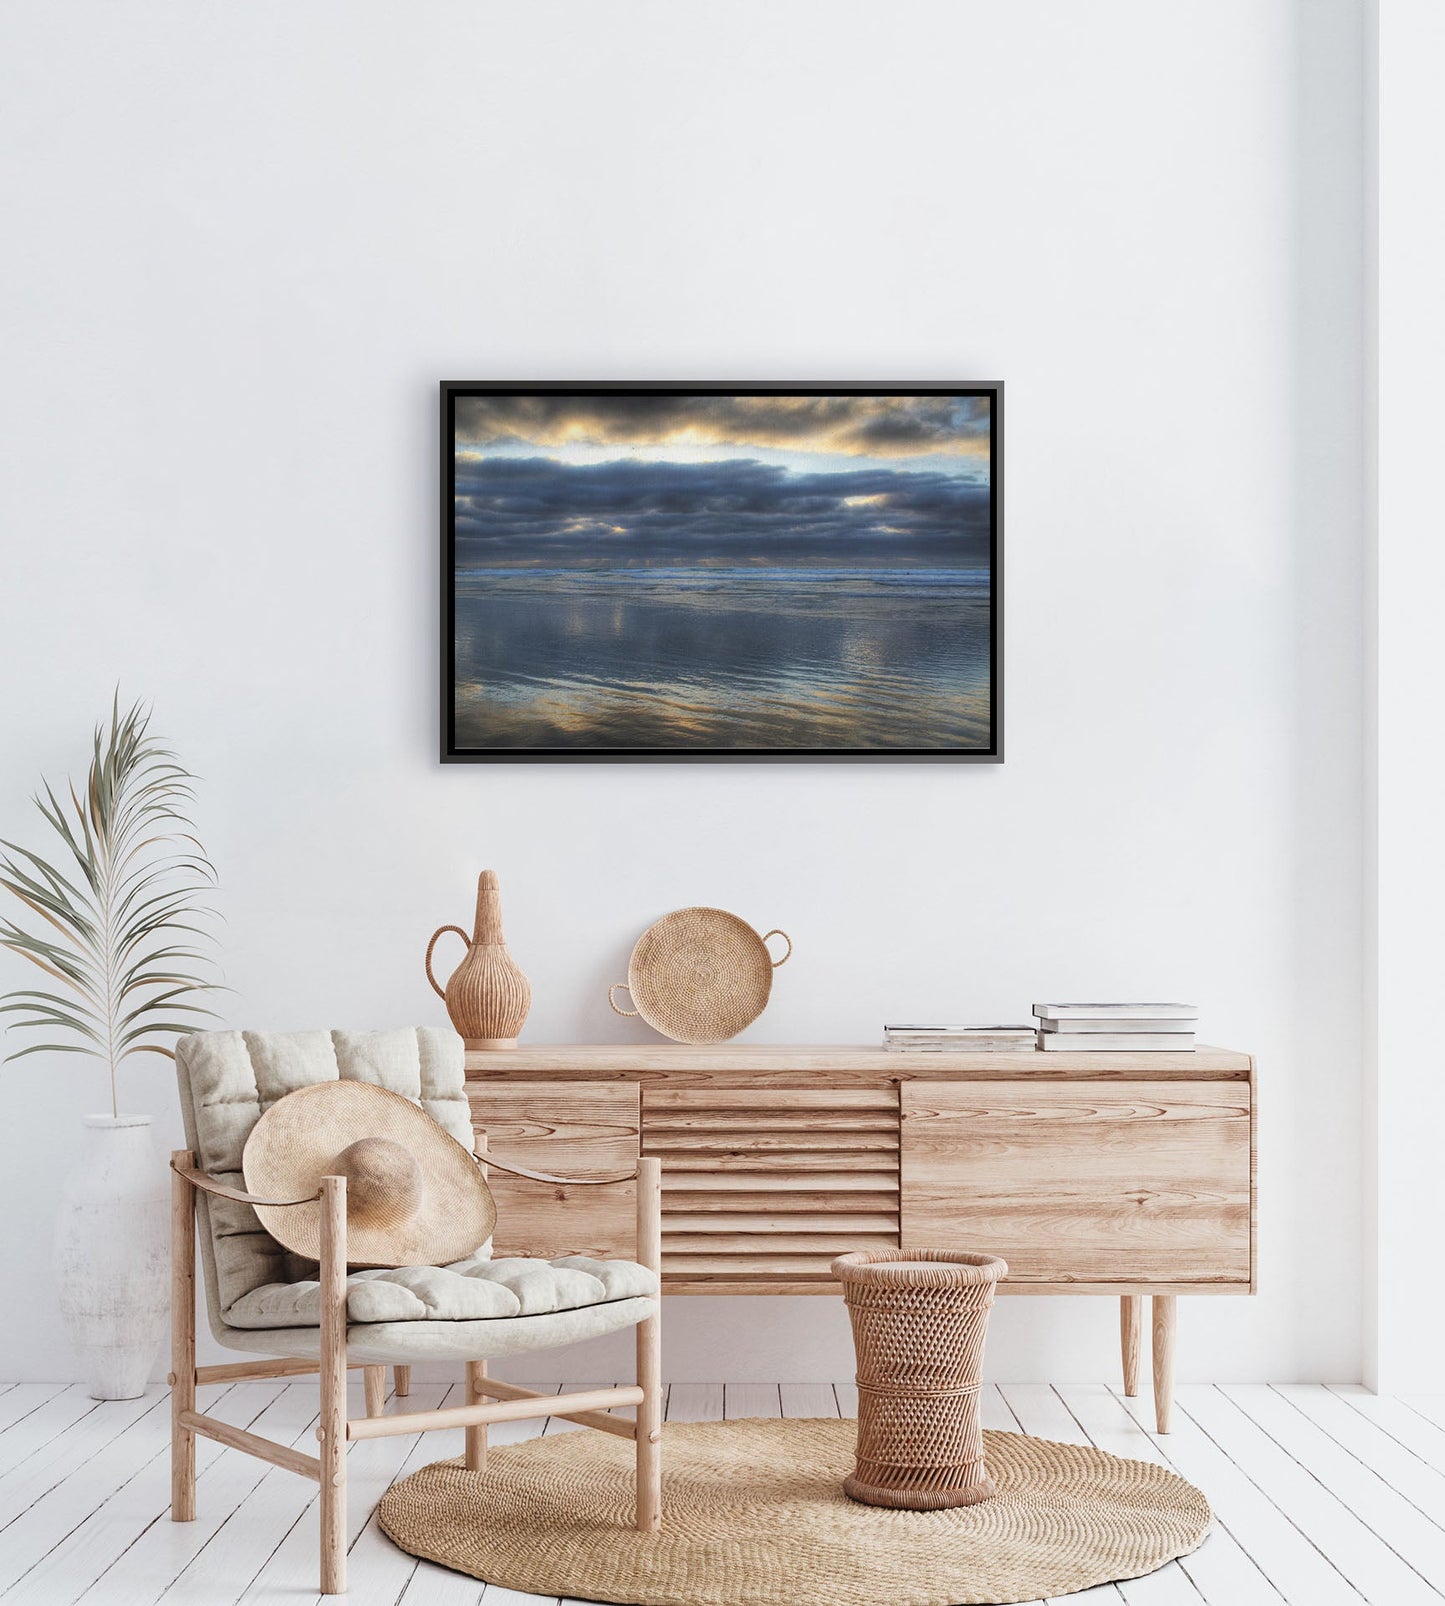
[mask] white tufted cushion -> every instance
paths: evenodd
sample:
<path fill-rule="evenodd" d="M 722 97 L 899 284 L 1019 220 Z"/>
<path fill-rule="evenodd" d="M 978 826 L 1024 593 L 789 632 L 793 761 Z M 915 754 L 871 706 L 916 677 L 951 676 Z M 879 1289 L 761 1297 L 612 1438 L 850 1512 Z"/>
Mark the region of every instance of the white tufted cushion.
<path fill-rule="evenodd" d="M 347 1278 L 347 1311 L 349 1322 L 367 1324 L 415 1321 L 467 1321 L 548 1314 L 657 1294 L 657 1279 L 647 1268 L 629 1261 L 601 1261 L 575 1255 L 553 1261 L 519 1258 L 492 1260 L 477 1256 L 442 1267 L 374 1269 L 353 1273 Z M 228 1325 L 245 1329 L 316 1327 L 320 1321 L 320 1289 L 317 1281 L 304 1279 L 289 1283 L 274 1283 L 255 1289 L 234 1303 L 227 1314 Z"/>
<path fill-rule="evenodd" d="M 405 1364 L 435 1361 L 467 1361 L 535 1353 L 619 1332 L 657 1314 L 657 1299 L 637 1298 L 615 1300 L 578 1309 L 531 1316 L 464 1321 L 412 1321 L 351 1324 L 347 1334 L 347 1357 L 351 1364 Z M 227 1348 L 273 1357 L 294 1357 L 317 1361 L 320 1350 L 320 1329 L 316 1325 L 254 1330 L 225 1327 L 217 1335 Z"/>
<path fill-rule="evenodd" d="M 408 1028 L 380 1032 L 322 1031 L 271 1034 L 233 1031 L 200 1032 L 177 1043 L 177 1070 L 188 1145 L 194 1149 L 201 1169 L 234 1186 L 245 1187 L 240 1164 L 245 1142 L 261 1113 L 294 1088 L 342 1077 L 372 1083 L 411 1098 L 469 1150 L 474 1137 L 466 1095 L 462 1041 L 444 1028 Z M 284 1249 L 264 1231 L 252 1208 L 212 1196 L 200 1195 L 202 1249 L 212 1308 L 230 1325 L 232 1308 L 249 1295 L 278 1284 L 302 1282 L 313 1265 Z"/>

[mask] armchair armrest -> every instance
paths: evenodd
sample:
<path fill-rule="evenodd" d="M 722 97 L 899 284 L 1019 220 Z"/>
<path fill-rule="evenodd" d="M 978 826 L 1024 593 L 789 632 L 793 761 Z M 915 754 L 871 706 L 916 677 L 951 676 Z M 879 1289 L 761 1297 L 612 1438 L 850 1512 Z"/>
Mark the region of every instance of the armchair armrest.
<path fill-rule="evenodd" d="M 320 1192 L 298 1200 L 277 1200 L 251 1194 L 223 1183 L 192 1165 L 181 1164 L 174 1157 L 170 1163 L 173 1171 L 198 1189 L 209 1194 L 243 1204 L 277 1207 L 284 1207 L 311 1202 L 321 1197 Z"/>
<path fill-rule="evenodd" d="M 569 1186 L 584 1185 L 607 1185 L 632 1180 L 639 1175 L 636 1167 L 628 1171 L 603 1177 L 563 1177 L 534 1171 L 498 1160 L 489 1152 L 474 1156 L 480 1165 L 500 1170 L 525 1179 L 547 1184 L 560 1184 Z"/>

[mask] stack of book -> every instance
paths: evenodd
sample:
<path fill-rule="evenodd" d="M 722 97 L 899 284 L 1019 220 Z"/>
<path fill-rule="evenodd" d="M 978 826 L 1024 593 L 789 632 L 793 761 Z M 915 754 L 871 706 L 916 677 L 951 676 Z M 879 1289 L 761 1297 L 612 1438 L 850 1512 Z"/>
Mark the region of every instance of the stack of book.
<path fill-rule="evenodd" d="M 1033 1013 L 1039 1022 L 1037 1046 L 1040 1050 L 1061 1052 L 1106 1051 L 1193 1051 L 1198 1012 L 1195 1005 L 1172 1003 L 1076 1003 L 1033 1005 Z"/>
<path fill-rule="evenodd" d="M 1031 1051 L 1035 1045 L 1036 1028 L 1028 1025 L 889 1025 L 884 1027 L 884 1048 L 890 1051 L 911 1052 L 1016 1052 Z"/>

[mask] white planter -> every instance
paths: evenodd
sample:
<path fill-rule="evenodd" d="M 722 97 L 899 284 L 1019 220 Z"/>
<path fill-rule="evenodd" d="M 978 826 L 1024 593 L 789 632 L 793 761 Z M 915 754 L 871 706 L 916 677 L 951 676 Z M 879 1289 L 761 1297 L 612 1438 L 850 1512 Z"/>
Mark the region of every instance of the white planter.
<path fill-rule="evenodd" d="M 85 1116 L 80 1158 L 64 1182 L 56 1225 L 55 1252 L 60 1305 L 72 1340 L 80 1354 L 92 1398 L 133 1399 L 144 1392 L 168 1325 L 168 1172 L 150 1138 L 150 1116 Z"/>

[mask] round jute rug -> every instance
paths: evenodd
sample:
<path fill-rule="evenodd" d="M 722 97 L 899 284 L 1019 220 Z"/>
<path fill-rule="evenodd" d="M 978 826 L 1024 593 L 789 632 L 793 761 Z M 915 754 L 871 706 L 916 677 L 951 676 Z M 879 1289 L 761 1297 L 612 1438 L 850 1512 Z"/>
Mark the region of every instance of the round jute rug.
<path fill-rule="evenodd" d="M 817 1419 L 668 1424 L 663 1439 L 663 1530 L 646 1536 L 633 1529 L 632 1445 L 594 1431 L 564 1433 L 492 1450 L 486 1473 L 467 1473 L 458 1460 L 434 1463 L 390 1488 L 377 1509 L 382 1528 L 406 1551 L 516 1591 L 642 1606 L 951 1606 L 1036 1600 L 1146 1573 L 1200 1545 L 1210 1526 L 1210 1509 L 1201 1492 L 1165 1468 L 1084 1447 L 1000 1432 L 985 1433 L 988 1468 L 999 1488 L 995 1499 L 939 1513 L 900 1511 L 856 1504 L 840 1488 L 853 1463 L 855 1422 Z"/>

